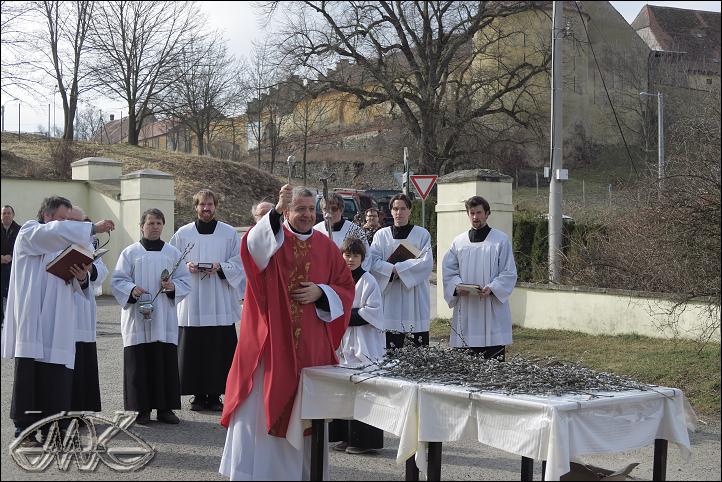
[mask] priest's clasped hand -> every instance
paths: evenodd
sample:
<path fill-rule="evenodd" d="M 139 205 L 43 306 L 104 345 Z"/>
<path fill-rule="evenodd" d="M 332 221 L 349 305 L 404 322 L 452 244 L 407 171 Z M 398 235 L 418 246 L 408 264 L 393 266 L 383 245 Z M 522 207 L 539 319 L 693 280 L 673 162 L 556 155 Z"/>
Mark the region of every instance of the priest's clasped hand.
<path fill-rule="evenodd" d="M 323 290 L 313 282 L 301 282 L 298 284 L 302 287 L 297 288 L 290 293 L 291 297 L 293 300 L 302 304 L 306 304 L 313 303 L 319 299 L 320 299 L 323 294 Z"/>

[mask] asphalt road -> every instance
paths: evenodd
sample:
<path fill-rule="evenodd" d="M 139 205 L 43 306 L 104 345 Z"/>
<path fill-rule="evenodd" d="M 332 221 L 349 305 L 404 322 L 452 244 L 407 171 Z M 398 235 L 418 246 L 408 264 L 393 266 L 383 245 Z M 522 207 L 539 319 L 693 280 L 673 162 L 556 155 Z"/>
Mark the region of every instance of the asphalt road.
<path fill-rule="evenodd" d="M 156 456 L 142 471 L 131 473 L 117 473 L 100 464 L 96 472 L 79 472 L 72 464 L 69 472 L 60 472 L 53 463 L 44 473 L 29 473 L 21 469 L 10 456 L 7 448 L 13 439 L 14 428 L 9 416 L 13 379 L 13 361 L 4 359 L 1 365 L 2 441 L 1 472 L 3 480 L 205 480 L 223 479 L 217 472 L 225 438 L 225 429 L 219 425 L 219 414 L 208 412 L 193 412 L 189 410 L 189 397 L 183 397 L 183 409 L 177 412 L 182 422 L 176 426 L 154 423 L 146 427 L 134 426 L 130 429 L 156 449 Z M 442 480 L 519 480 L 520 458 L 498 450 L 487 448 L 476 442 L 444 443 L 442 461 Z M 122 342 L 119 331 L 119 308 L 110 297 L 99 298 L 98 317 L 98 352 L 103 410 L 103 417 L 112 418 L 114 411 L 123 409 L 122 390 Z M 668 480 L 720 480 L 720 420 L 710 420 L 691 436 L 693 453 L 691 461 L 682 461 L 679 452 L 673 444 L 669 447 L 667 476 Z M 385 440 L 385 448 L 375 455 L 351 455 L 330 451 L 330 476 L 332 480 L 404 480 L 404 469 L 394 462 L 399 440 L 387 433 Z M 619 454 L 588 457 L 585 461 L 601 467 L 619 469 L 632 462 L 641 463 L 632 473 L 636 477 L 651 479 L 653 451 L 651 447 Z M 535 465 L 535 480 L 541 480 L 541 463 Z"/>

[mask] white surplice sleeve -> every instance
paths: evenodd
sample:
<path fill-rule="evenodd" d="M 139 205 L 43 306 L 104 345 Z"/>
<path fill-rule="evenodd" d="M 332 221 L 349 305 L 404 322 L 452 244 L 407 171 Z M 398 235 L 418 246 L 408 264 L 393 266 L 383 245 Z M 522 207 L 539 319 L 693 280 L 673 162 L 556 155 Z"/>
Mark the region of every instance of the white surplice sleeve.
<path fill-rule="evenodd" d="M 387 262 L 385 257 L 383 255 L 384 251 L 384 247 L 381 240 L 387 241 L 382 230 L 378 231 L 371 244 L 370 249 L 370 257 L 369 270 L 376 279 L 382 293 L 388 285 L 394 265 Z"/>
<path fill-rule="evenodd" d="M 514 259 L 512 245 L 507 237 L 501 244 L 499 259 L 499 273 L 488 285 L 493 293 L 501 303 L 507 302 L 516 283 L 517 279 L 517 272 Z"/>
<path fill-rule="evenodd" d="M 232 256 L 226 260 L 220 262 L 221 267 L 226 280 L 232 287 L 240 291 L 240 289 L 245 283 L 245 273 L 240 256 L 240 235 L 235 233 L 232 244 L 231 250 Z M 240 293 L 242 297 L 244 293 Z"/>
<path fill-rule="evenodd" d="M 363 286 L 361 292 L 361 298 L 359 306 L 359 315 L 371 325 L 380 330 L 385 331 L 386 329 L 383 313 L 383 303 L 380 289 L 374 277 L 369 273 L 365 273 L 362 278 L 363 282 Z"/>
<path fill-rule="evenodd" d="M 111 278 L 111 289 L 112 293 L 119 305 L 124 306 L 126 305 L 133 289 L 135 287 L 133 261 L 131 251 L 132 246 L 124 250 L 119 257 Z"/>
<path fill-rule="evenodd" d="M 171 279 L 175 287 L 175 295 L 174 300 L 176 304 L 182 301 L 191 291 L 191 276 L 187 266 L 184 260 L 181 260 L 174 272 Z M 176 257 L 180 257 L 180 253 L 178 253 Z"/>
<path fill-rule="evenodd" d="M 343 305 L 341 300 L 337 293 L 328 285 L 322 284 L 318 284 L 317 286 L 322 289 L 328 301 L 329 311 L 322 310 L 316 307 L 316 311 L 318 318 L 325 322 L 329 323 L 344 314 Z"/>
<path fill-rule="evenodd" d="M 41 255 L 63 250 L 73 243 L 85 246 L 88 244 L 91 234 L 91 223 L 87 222 L 65 221 L 53 221 L 43 224 L 36 221 L 31 221 L 23 225 L 18 235 L 17 241 L 23 244 L 21 249 L 24 254 L 29 255 Z"/>
<path fill-rule="evenodd" d="M 453 242 L 444 257 L 442 263 L 442 277 L 443 281 L 444 297 L 449 307 L 452 308 L 456 305 L 459 299 L 459 296 L 455 296 L 456 286 L 462 282 L 458 257 L 455 244 Z"/>
<path fill-rule="evenodd" d="M 431 251 L 431 237 L 427 230 L 423 235 L 420 249 L 424 254 L 419 258 L 406 260 L 395 264 L 396 271 L 401 281 L 408 290 L 418 285 L 428 281 L 433 268 L 433 254 Z"/>
<path fill-rule="evenodd" d="M 247 233 L 247 245 L 250 253 L 259 271 L 265 270 L 272 256 L 282 247 L 284 240 L 283 225 L 278 233 L 274 234 L 271 226 L 270 219 L 271 210 Z"/>

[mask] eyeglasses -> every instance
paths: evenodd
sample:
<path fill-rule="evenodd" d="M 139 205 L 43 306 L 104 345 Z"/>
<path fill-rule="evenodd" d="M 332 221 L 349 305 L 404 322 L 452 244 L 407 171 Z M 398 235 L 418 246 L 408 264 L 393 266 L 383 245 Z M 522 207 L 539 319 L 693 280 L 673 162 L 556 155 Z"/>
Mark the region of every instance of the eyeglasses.
<path fill-rule="evenodd" d="M 329 206 L 331 207 L 327 207 L 323 210 L 325 211 L 334 212 L 338 212 L 342 210 L 339 207 L 335 206 Z"/>

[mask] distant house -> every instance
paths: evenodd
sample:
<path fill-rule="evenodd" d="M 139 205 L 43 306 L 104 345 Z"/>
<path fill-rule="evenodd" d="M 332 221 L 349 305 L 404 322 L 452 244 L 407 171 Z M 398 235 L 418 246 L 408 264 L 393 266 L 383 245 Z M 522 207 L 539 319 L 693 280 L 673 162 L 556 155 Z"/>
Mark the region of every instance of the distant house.
<path fill-rule="evenodd" d="M 652 56 L 649 63 L 650 71 L 650 83 L 691 89 L 706 90 L 720 85 L 720 13 L 667 7 L 645 5 L 632 23 L 633 28 L 652 50 Z"/>
<path fill-rule="evenodd" d="M 101 144 L 114 144 L 123 143 L 128 141 L 129 123 L 127 116 L 120 119 L 115 119 L 115 115 L 111 114 L 108 122 L 104 123 L 96 133 L 91 137 L 90 141 Z M 145 118 L 143 122 L 143 126 L 156 122 L 155 116 L 151 115 Z"/>

